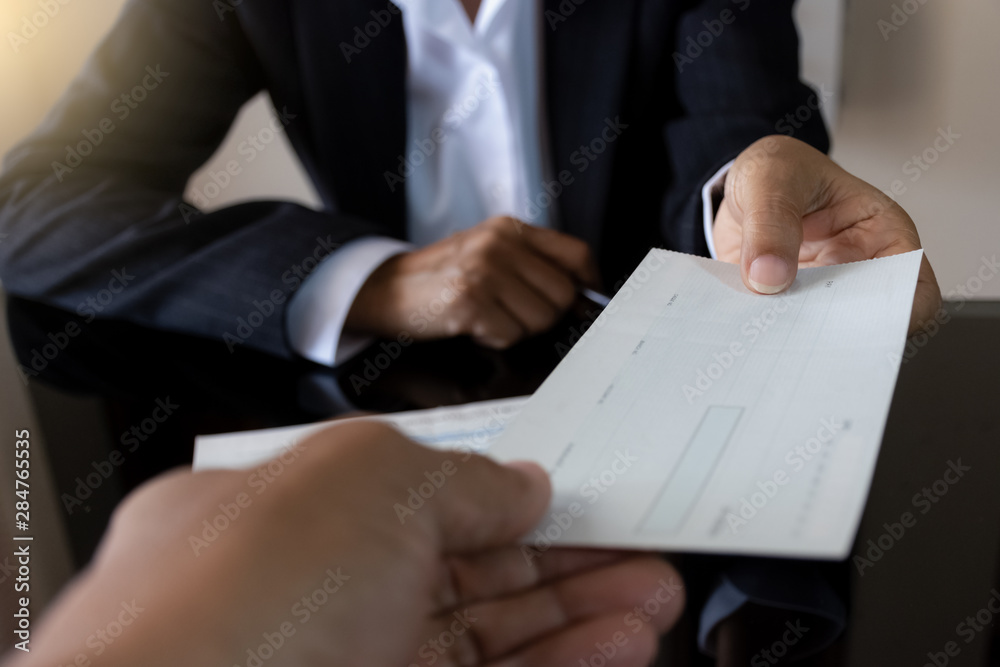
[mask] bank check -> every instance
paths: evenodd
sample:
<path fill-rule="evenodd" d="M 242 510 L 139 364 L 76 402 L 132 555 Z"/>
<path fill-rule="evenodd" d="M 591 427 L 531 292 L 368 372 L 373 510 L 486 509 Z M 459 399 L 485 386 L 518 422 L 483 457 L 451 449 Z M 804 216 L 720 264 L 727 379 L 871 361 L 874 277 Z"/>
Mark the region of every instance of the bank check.
<path fill-rule="evenodd" d="M 462 405 L 352 418 L 375 420 L 389 424 L 412 439 L 433 448 L 485 453 L 526 401 L 527 397 L 512 398 L 471 403 Z M 193 470 L 250 468 L 261 464 L 283 453 L 307 437 L 336 423 L 342 423 L 351 419 L 242 432 L 197 436 L 195 444 Z"/>
<path fill-rule="evenodd" d="M 782 296 L 760 296 L 744 288 L 738 266 L 662 250 L 652 250 L 600 316 L 492 446 L 490 455 L 502 461 L 529 459 L 541 463 L 552 475 L 555 500 L 527 543 L 541 551 L 555 544 L 825 558 L 845 558 L 853 540 L 868 492 L 901 359 L 922 251 L 857 263 L 800 270 L 793 286 Z"/>

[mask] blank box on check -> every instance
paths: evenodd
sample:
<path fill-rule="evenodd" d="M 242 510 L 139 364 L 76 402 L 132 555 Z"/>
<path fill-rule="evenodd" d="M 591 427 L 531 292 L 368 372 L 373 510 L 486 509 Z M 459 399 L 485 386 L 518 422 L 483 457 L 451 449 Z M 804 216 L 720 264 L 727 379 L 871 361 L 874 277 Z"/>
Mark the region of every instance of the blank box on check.
<path fill-rule="evenodd" d="M 640 531 L 644 533 L 671 534 L 679 530 L 702 491 L 730 439 L 743 412 L 744 407 L 724 406 L 711 406 L 707 410 L 688 443 L 678 464 L 653 503 L 641 525 Z"/>

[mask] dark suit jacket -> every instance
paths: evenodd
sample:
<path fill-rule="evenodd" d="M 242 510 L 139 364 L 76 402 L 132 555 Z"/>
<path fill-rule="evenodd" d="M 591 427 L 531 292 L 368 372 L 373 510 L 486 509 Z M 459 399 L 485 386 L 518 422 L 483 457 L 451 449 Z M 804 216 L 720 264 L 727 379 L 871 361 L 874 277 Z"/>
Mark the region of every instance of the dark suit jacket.
<path fill-rule="evenodd" d="M 150 326 L 216 338 L 236 334 L 248 345 L 279 355 L 291 355 L 284 333 L 284 306 L 301 279 L 290 270 L 318 251 L 371 233 L 399 237 L 405 234 L 405 187 L 388 188 L 385 172 L 395 172 L 406 149 L 405 96 L 406 47 L 401 17 L 395 10 L 386 22 L 386 0 L 131 0 L 117 24 L 41 127 L 7 157 L 0 197 L 0 278 L 9 292 L 96 316 L 122 318 Z M 824 150 L 828 141 L 811 92 L 798 78 L 798 43 L 791 13 L 793 0 L 545 0 L 543 22 L 548 148 L 556 175 L 567 169 L 574 179 L 554 203 L 563 229 L 591 243 L 609 287 L 624 277 L 652 245 L 705 254 L 699 189 L 711 173 L 759 137 L 794 128 L 783 119 L 799 111 L 794 135 Z M 195 217 L 180 199 L 188 178 L 218 148 L 241 105 L 263 88 L 290 119 L 286 131 L 324 203 L 322 212 L 275 200 L 246 203 Z M 579 149 L 599 137 L 608 119 L 628 126 L 597 160 L 580 160 Z M 253 317 L 250 329 L 237 327 L 259 304 L 278 296 L 275 312 Z M 367 43 L 357 35 L 379 16 L 385 23 Z M 78 162 L 66 149 L 82 143 L 94 145 Z M 113 270 L 135 278 L 122 289 Z"/>

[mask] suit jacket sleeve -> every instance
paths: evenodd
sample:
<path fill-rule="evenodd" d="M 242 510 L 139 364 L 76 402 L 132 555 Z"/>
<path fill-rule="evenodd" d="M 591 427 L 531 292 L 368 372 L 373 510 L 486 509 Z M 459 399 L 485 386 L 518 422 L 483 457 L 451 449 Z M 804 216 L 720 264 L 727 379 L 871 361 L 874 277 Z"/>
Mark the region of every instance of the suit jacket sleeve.
<path fill-rule="evenodd" d="M 820 96 L 799 79 L 799 41 L 793 17 L 794 0 L 705 0 L 691 3 L 678 20 L 667 67 L 670 72 L 678 107 L 665 125 L 665 139 L 675 184 L 665 199 L 663 232 L 670 246 L 706 256 L 708 250 L 704 238 L 700 187 L 718 170 L 760 137 L 777 134 L 789 134 L 825 152 L 829 149 L 829 140 L 819 109 Z"/>
<path fill-rule="evenodd" d="M 38 130 L 8 155 L 0 187 L 0 232 L 7 235 L 0 245 L 0 276 L 7 291 L 91 316 L 122 318 L 151 327 L 228 340 L 282 356 L 291 355 L 284 331 L 285 308 L 306 271 L 345 242 L 366 234 L 385 233 L 379 226 L 347 216 L 315 211 L 286 202 L 262 201 L 233 206 L 200 216 L 181 199 L 188 177 L 218 148 L 241 105 L 265 86 L 264 75 L 234 12 L 219 14 L 209 0 L 131 0 L 112 31 Z"/>

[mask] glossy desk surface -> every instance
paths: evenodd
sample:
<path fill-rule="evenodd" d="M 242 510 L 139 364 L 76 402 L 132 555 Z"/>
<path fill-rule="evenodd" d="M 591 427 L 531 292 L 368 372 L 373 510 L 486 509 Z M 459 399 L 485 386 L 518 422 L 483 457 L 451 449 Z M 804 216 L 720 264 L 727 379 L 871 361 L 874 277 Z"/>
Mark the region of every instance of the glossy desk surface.
<path fill-rule="evenodd" d="M 48 447 L 58 492 L 80 499 L 63 511 L 78 566 L 86 562 L 121 494 L 158 472 L 190 462 L 194 435 L 316 421 L 352 410 L 396 411 L 532 393 L 597 313 L 582 310 L 547 334 L 502 353 L 479 349 L 464 339 L 389 349 L 395 357 L 376 347 L 335 372 L 306 362 L 275 359 L 240 347 L 231 353 L 223 342 L 147 330 L 126 323 L 85 320 L 42 305 L 10 298 L 6 307 L 12 344 L 22 367 L 20 380 L 26 381 Z M 866 560 L 813 564 L 836 588 L 849 610 L 847 630 L 830 648 L 797 664 L 838 665 L 925 665 L 952 641 L 959 654 L 948 658 L 948 665 L 1000 665 L 1000 644 L 991 611 L 984 613 L 1000 572 L 1000 302 L 949 303 L 949 319 L 933 335 L 912 340 L 901 371 L 869 499 L 853 554 Z M 691 611 L 664 644 L 662 664 L 683 665 L 715 664 L 696 651 L 697 605 L 718 569 L 733 560 L 681 554 L 677 558 L 690 590 Z M 772 664 L 757 652 L 774 641 L 752 612 L 736 616 L 721 635 L 719 664 Z M 78 484 L 117 448 L 124 461 L 87 494 Z M 969 468 L 955 484 L 937 483 L 953 463 Z M 159 402 L 173 413 L 160 423 L 151 419 Z M 901 536 L 897 525 L 906 511 L 914 517 Z"/>

